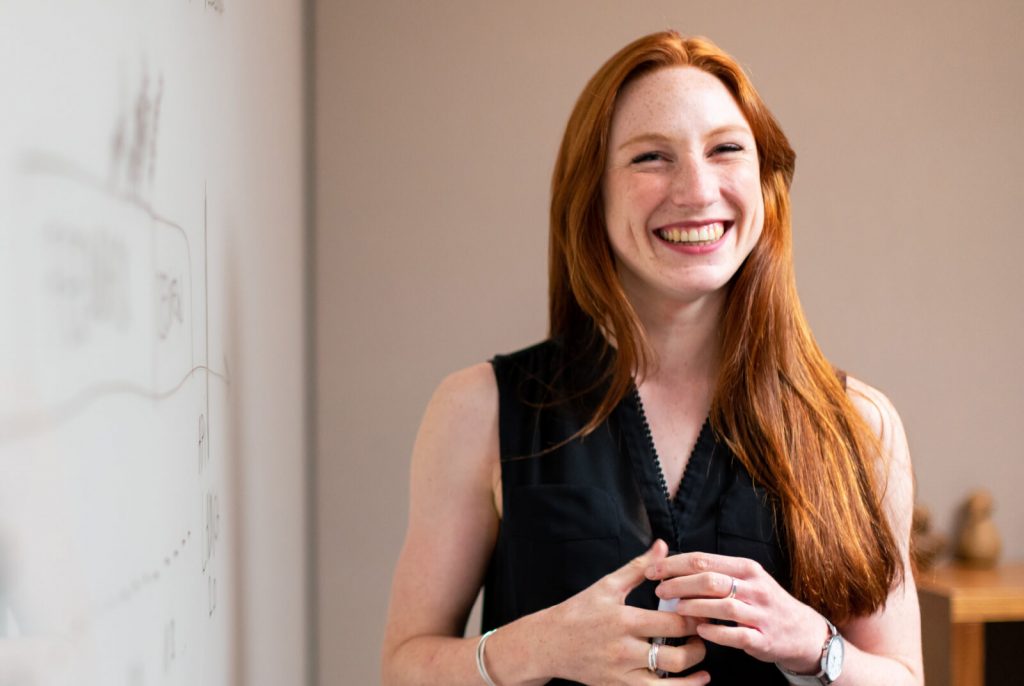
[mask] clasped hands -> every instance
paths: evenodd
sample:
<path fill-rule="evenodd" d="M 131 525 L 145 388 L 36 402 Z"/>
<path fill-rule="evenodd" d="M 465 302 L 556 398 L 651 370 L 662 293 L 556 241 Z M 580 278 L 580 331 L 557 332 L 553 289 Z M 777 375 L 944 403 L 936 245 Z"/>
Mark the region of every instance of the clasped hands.
<path fill-rule="evenodd" d="M 775 662 L 796 673 L 815 673 L 828 625 L 819 613 L 792 597 L 757 562 L 744 558 L 702 553 L 685 553 L 667 557 L 667 545 L 658 539 L 648 551 L 561 604 L 549 609 L 555 630 L 545 644 L 557 676 L 591 684 L 652 684 L 662 682 L 650 667 L 673 673 L 685 671 L 705 659 L 705 640 L 743 650 L 760 661 Z M 662 600 L 677 601 L 674 613 L 625 606 L 626 595 L 646 580 L 659 581 L 656 593 Z M 710 676 L 703 670 L 690 675 L 671 679 L 667 682 L 690 686 L 708 683 Z M 681 646 L 652 645 L 651 638 L 689 638 Z M 726 620 L 729 624 L 715 623 L 710 620 Z"/>

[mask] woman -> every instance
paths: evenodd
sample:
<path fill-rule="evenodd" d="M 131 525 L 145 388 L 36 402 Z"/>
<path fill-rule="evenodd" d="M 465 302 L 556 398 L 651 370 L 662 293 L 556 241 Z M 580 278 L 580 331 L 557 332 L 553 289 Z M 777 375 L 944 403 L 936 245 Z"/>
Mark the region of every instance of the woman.
<path fill-rule="evenodd" d="M 427 410 L 413 454 L 409 532 L 396 570 L 383 655 L 384 681 L 393 684 L 651 684 L 667 671 L 678 684 L 922 684 L 919 614 L 908 554 L 913 482 L 900 418 L 880 392 L 831 368 L 816 345 L 800 310 L 793 278 L 788 191 L 796 160 L 785 136 L 735 61 L 707 41 L 665 32 L 641 38 L 612 57 L 586 86 L 570 118 L 554 172 L 551 215 L 550 340 L 457 373 L 442 382 Z M 483 637 L 459 638 L 480 585 L 485 589 Z"/>

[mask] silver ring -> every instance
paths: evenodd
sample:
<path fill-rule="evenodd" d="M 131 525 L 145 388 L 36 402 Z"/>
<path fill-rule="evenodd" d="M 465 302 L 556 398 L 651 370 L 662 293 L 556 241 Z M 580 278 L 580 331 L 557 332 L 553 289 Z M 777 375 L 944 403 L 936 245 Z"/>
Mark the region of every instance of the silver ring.
<path fill-rule="evenodd" d="M 657 673 L 658 669 L 657 664 L 657 658 L 661 643 L 656 641 L 650 644 L 648 655 L 648 670 L 653 673 Z"/>
<path fill-rule="evenodd" d="M 737 579 L 734 577 L 732 577 L 732 582 L 729 594 L 726 597 L 726 599 L 734 599 L 737 593 L 738 583 Z"/>

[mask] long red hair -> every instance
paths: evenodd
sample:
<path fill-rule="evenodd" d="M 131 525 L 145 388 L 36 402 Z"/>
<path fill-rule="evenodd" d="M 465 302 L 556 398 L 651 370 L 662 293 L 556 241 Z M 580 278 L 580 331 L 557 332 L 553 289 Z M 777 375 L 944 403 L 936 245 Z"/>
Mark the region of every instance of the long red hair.
<path fill-rule="evenodd" d="M 765 212 L 762 237 L 730 283 L 722 321 L 722 360 L 711 408 L 711 424 L 756 481 L 767 487 L 779 501 L 791 563 L 793 595 L 836 622 L 878 610 L 902 575 L 901 553 L 881 506 L 880 443 L 848 399 L 842 382 L 815 342 L 797 297 L 792 256 L 789 192 L 796 158 L 783 132 L 739 65 L 707 38 L 685 38 L 670 30 L 640 38 L 618 52 L 592 77 L 573 108 L 558 155 L 552 182 L 549 282 L 550 334 L 565 341 L 569 349 L 596 349 L 609 364 L 603 382 L 608 389 L 582 433 L 592 432 L 632 388 L 633 383 L 657 364 L 639 320 L 620 285 L 605 226 L 601 191 L 611 120 L 618 95 L 629 81 L 656 69 L 673 66 L 694 66 L 718 78 L 735 98 L 756 139 Z"/>

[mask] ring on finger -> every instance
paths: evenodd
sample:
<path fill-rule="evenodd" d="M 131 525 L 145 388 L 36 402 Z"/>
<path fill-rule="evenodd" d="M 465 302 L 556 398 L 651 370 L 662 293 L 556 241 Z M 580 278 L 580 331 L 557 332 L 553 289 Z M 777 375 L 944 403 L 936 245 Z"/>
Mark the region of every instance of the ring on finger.
<path fill-rule="evenodd" d="M 647 669 L 653 673 L 657 673 L 658 669 L 657 662 L 658 655 L 661 643 L 659 641 L 655 641 L 650 644 L 648 655 L 648 662 Z"/>
<path fill-rule="evenodd" d="M 736 597 L 738 586 L 738 581 L 735 577 L 731 577 L 731 587 L 726 599 L 733 599 Z"/>

